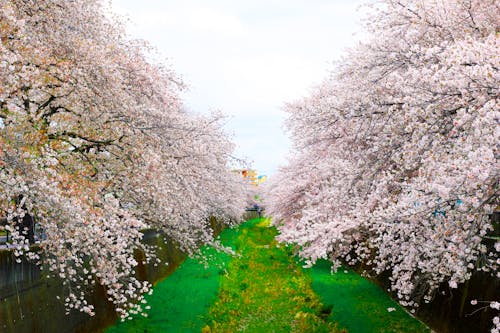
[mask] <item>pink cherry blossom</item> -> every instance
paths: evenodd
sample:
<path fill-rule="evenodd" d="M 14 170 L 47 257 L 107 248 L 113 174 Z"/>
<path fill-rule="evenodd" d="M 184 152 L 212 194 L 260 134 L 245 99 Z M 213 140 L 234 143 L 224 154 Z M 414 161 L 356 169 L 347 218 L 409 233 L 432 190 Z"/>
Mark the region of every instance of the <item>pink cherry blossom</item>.
<path fill-rule="evenodd" d="M 233 146 L 221 128 L 222 115 L 198 116 L 186 110 L 179 96 L 184 86 L 179 77 L 170 69 L 148 61 L 146 55 L 150 47 L 145 42 L 129 39 L 123 32 L 123 26 L 114 16 L 105 14 L 107 10 L 99 0 L 44 0 L 38 1 L 0 0 L 0 217 L 7 217 L 16 256 L 25 255 L 47 267 L 64 281 L 67 295 L 65 305 L 92 315 L 94 310 L 81 287 L 97 282 L 105 286 L 109 299 L 114 302 L 120 315 L 127 317 L 128 310 L 142 312 L 143 293 L 150 292 L 151 284 L 135 279 L 134 251 L 139 248 L 146 252 L 148 260 L 155 260 L 152 250 L 141 243 L 143 228 L 154 228 L 167 234 L 188 253 L 194 253 L 201 243 L 214 242 L 209 216 L 230 224 L 237 223 L 244 208 L 246 195 L 243 182 L 230 171 Z M 27 213 L 36 218 L 37 225 L 44 230 L 47 239 L 40 244 L 41 253 L 31 252 L 27 237 L 15 224 Z"/>
<path fill-rule="evenodd" d="M 294 155 L 272 180 L 266 194 L 268 210 L 281 232 L 279 240 L 298 244 L 299 254 L 311 264 L 320 258 L 330 259 L 337 268 L 341 261 L 351 264 L 364 262 L 373 273 L 390 272 L 392 287 L 405 307 L 431 300 L 434 291 L 444 282 L 454 289 L 469 278 L 477 269 L 499 275 L 498 247 L 487 247 L 486 241 L 491 240 L 493 228 L 490 216 L 499 206 L 500 78 L 500 41 L 498 31 L 500 16 L 497 2 L 476 0 L 442 1 L 385 0 L 378 2 L 367 22 L 368 39 L 347 52 L 328 77 L 305 98 L 288 104 L 285 108 L 289 115 L 287 126 L 294 145 Z"/>

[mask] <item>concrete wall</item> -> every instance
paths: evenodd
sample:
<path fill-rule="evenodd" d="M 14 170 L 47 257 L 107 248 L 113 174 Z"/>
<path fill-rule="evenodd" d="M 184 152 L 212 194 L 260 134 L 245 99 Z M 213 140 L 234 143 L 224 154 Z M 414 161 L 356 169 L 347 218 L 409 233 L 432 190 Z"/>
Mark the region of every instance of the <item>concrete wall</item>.
<path fill-rule="evenodd" d="M 96 314 L 93 318 L 74 310 L 66 316 L 62 300 L 57 300 L 56 295 L 63 295 L 63 282 L 55 278 L 47 278 L 47 272 L 41 269 L 36 265 L 27 261 L 17 264 L 11 251 L 0 251 L 0 333 L 24 333 L 32 332 L 47 333 L 98 332 L 115 321 L 116 317 L 113 305 L 108 301 L 103 288 L 98 285 L 88 290 L 89 299 L 96 309 Z M 174 242 L 152 231 L 146 231 L 143 240 L 147 244 L 159 246 L 156 252 L 162 262 L 167 261 L 169 265 L 159 265 L 155 268 L 153 264 L 141 265 L 137 266 L 137 277 L 154 282 L 169 275 L 184 260 L 185 256 L 178 248 Z M 136 252 L 138 259 L 144 256 L 144 253 Z"/>

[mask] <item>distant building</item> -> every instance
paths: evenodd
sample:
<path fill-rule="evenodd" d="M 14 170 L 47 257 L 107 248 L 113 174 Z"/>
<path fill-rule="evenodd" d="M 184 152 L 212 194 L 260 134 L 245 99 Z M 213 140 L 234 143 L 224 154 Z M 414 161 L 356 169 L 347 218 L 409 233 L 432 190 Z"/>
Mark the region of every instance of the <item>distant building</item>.
<path fill-rule="evenodd" d="M 267 177 L 268 176 L 262 175 L 258 175 L 258 171 L 251 169 L 237 169 L 232 171 L 238 173 L 251 184 L 255 186 L 257 186 L 262 183 L 266 181 Z"/>

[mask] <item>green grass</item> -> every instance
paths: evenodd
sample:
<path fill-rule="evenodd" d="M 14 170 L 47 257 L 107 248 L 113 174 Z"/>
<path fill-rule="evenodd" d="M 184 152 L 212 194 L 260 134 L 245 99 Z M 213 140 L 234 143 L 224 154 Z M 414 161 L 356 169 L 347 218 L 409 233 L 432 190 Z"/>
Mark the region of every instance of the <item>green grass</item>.
<path fill-rule="evenodd" d="M 228 272 L 222 279 L 219 298 L 212 306 L 210 310 L 210 327 L 204 327 L 206 332 L 339 332 L 332 323 L 326 320 L 329 314 L 329 309 L 325 308 L 311 288 L 311 279 L 296 262 L 284 246 L 278 244 L 274 238 L 277 233 L 275 228 L 269 227 L 269 221 L 264 219 L 256 219 L 245 223 L 240 229 L 240 233 L 235 243 L 235 249 L 239 255 L 230 262 Z"/>
<path fill-rule="evenodd" d="M 394 333 L 399 332 L 410 333 L 431 332 L 425 325 L 410 315 L 378 286 L 367 280 L 351 270 L 340 268 L 337 273 L 331 274 L 329 262 L 324 261 L 319 262 L 309 271 L 313 280 L 312 287 L 326 305 L 332 308 L 332 312 L 328 319 L 338 322 L 340 327 L 346 328 L 349 332 L 362 333 Z M 393 308 L 397 311 L 388 312 L 387 308 Z"/>
<path fill-rule="evenodd" d="M 322 261 L 310 269 L 303 269 L 289 249 L 274 240 L 277 232 L 266 219 L 261 218 L 248 221 L 237 229 L 228 229 L 222 232 L 220 237 L 223 244 L 234 249 L 238 255 L 233 257 L 204 246 L 203 252 L 208 260 L 207 266 L 195 259 L 189 258 L 171 275 L 155 286 L 153 295 L 147 297 L 150 307 L 147 318 L 137 317 L 132 320 L 117 324 L 105 331 L 109 333 L 194 332 L 212 333 L 217 332 L 337 332 L 368 333 L 417 333 L 430 331 L 426 326 L 408 314 L 378 286 L 349 270 L 340 269 L 338 273 L 331 275 L 329 263 Z M 392 313 L 387 308 L 396 308 Z"/>
<path fill-rule="evenodd" d="M 186 259 L 177 270 L 154 287 L 154 293 L 146 298 L 151 309 L 147 311 L 148 317 L 137 316 L 132 320 L 127 320 L 109 328 L 106 333 L 126 333 L 187 332 L 195 332 L 199 333 L 207 321 L 208 308 L 216 300 L 219 293 L 219 283 L 220 277 L 225 271 L 225 267 L 230 260 L 230 256 L 224 253 L 218 252 L 209 247 L 205 247 L 201 250 L 208 260 L 208 266 L 193 258 Z M 228 245 L 235 236 L 235 230 L 225 230 L 221 235 L 221 239 Z"/>

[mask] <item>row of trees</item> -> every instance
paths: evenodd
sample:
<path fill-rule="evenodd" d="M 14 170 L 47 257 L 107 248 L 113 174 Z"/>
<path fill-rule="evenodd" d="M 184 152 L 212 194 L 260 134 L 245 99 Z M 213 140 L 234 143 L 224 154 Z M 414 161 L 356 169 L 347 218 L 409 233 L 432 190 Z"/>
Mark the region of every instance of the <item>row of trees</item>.
<path fill-rule="evenodd" d="M 246 199 L 241 178 L 229 171 L 233 146 L 221 129 L 220 114 L 207 117 L 192 114 L 185 109 L 179 95 L 184 87 L 179 78 L 170 70 L 147 60 L 148 46 L 142 42 L 128 39 L 119 20 L 107 12 L 100 0 L 0 0 L 0 215 L 7 218 L 6 229 L 11 233 L 16 256 L 27 255 L 52 271 L 65 281 L 68 290 L 65 306 L 93 314 L 93 307 L 85 298 L 85 286 L 97 281 L 106 288 L 109 298 L 122 316 L 127 316 L 127 310 L 142 311 L 142 295 L 150 290 L 149 283 L 134 278 L 134 249 L 149 250 L 141 244 L 142 228 L 157 228 L 172 237 L 187 253 L 193 253 L 201 243 L 214 242 L 208 218 L 213 216 L 233 224 L 243 211 Z M 46 240 L 40 244 L 41 252 L 31 252 L 26 232 L 15 225 L 26 214 L 33 215 L 46 234 Z"/>
<path fill-rule="evenodd" d="M 328 258 L 337 266 L 342 261 L 352 264 L 362 262 L 377 273 L 390 272 L 392 285 L 403 305 L 417 306 L 421 300 L 430 300 L 440 284 L 446 282 L 453 288 L 470 278 L 472 272 L 482 269 L 500 278 L 499 261 L 500 242 L 489 217 L 499 206 L 500 102 L 500 6 L 496 0 L 384 0 L 373 6 L 374 13 L 368 20 L 369 39 L 349 51 L 327 79 L 312 91 L 310 96 L 285 106 L 289 116 L 287 124 L 296 153 L 273 180 L 268 192 L 268 210 L 281 230 L 280 240 L 299 245 L 301 256 L 313 263 L 319 258 Z M 492 302 L 491 307 L 499 309 L 500 303 Z"/>

